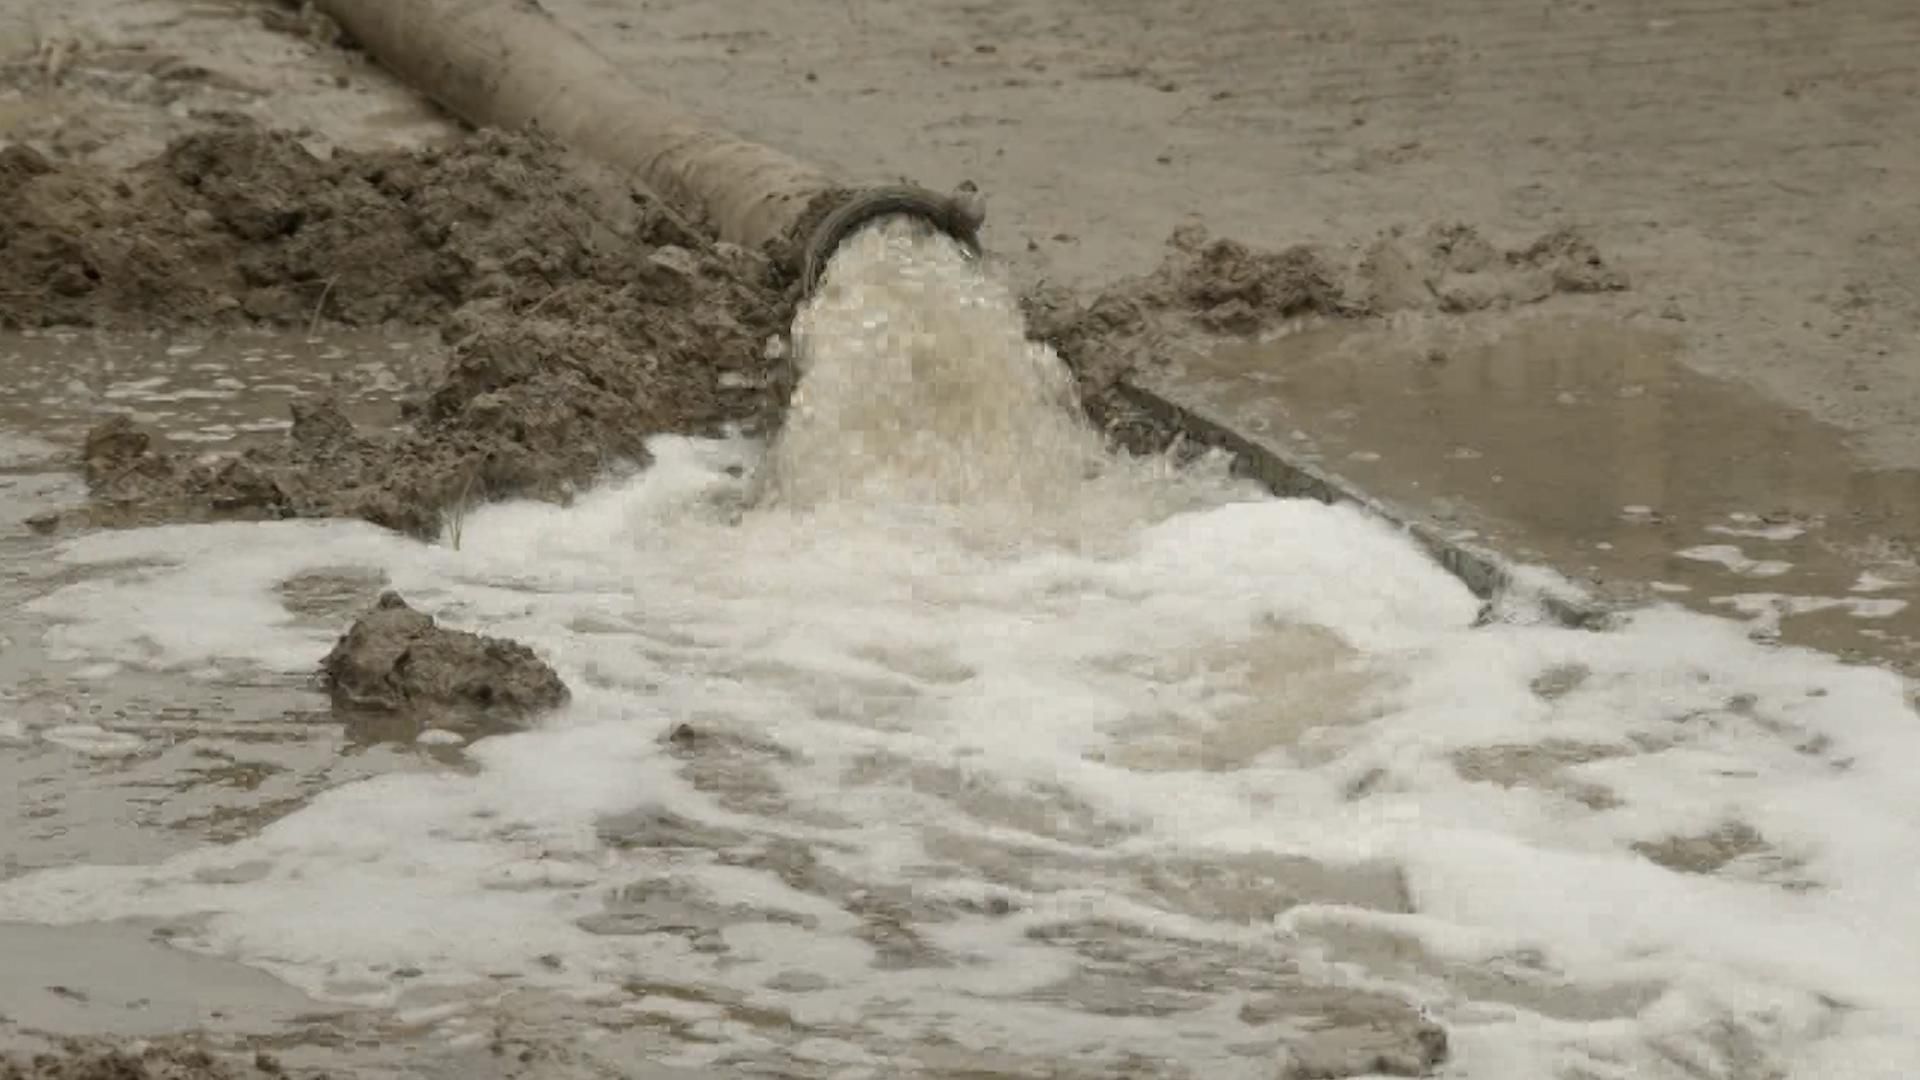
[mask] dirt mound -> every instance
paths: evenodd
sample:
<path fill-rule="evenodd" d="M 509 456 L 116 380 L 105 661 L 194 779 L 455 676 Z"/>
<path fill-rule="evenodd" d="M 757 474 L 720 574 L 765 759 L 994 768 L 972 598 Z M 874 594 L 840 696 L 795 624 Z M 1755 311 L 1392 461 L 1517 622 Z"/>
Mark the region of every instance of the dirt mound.
<path fill-rule="evenodd" d="M 1184 311 L 1206 330 L 1238 334 L 1253 333 L 1277 321 L 1305 314 L 1347 315 L 1364 313 L 1339 285 L 1340 272 L 1319 249 L 1300 245 L 1275 252 L 1257 252 L 1229 239 L 1210 239 L 1199 226 L 1177 230 L 1169 242 L 1169 254 L 1155 274 L 1135 288 L 1145 300 L 1159 308 Z"/>
<path fill-rule="evenodd" d="M 1619 291 L 1629 287 L 1624 274 L 1607 264 L 1591 241 L 1571 227 L 1553 231 L 1520 248 L 1501 251 L 1468 225 L 1435 225 L 1417 236 L 1396 230 L 1380 236 L 1369 249 L 1358 270 L 1362 307 L 1369 313 L 1387 314 L 1408 309 L 1457 313 L 1521 306 L 1542 301 L 1556 294 Z"/>
<path fill-rule="evenodd" d="M 358 326 L 392 320 L 431 326 L 462 304 L 487 297 L 536 299 L 557 287 L 584 280 L 618 285 L 653 245 L 702 243 L 654 203 L 586 187 L 554 148 L 534 140 L 486 132 L 444 149 L 335 153 L 323 160 L 292 135 L 235 123 L 179 138 L 156 158 L 123 173 L 55 168 L 23 145 L 0 152 L 0 326 L 129 325 L 142 328 L 224 320 L 304 326 L 320 317 Z"/>
<path fill-rule="evenodd" d="M 1289 1059 L 1281 1074 L 1282 1080 L 1339 1080 L 1368 1076 L 1431 1077 L 1449 1058 L 1449 1041 L 1444 1028 L 1407 1011 L 1407 1015 L 1390 1019 L 1379 1017 L 1353 1017 L 1311 1033 L 1289 1045 Z"/>
<path fill-rule="evenodd" d="M 388 592 L 341 637 L 320 667 L 336 713 L 350 722 L 364 721 L 390 735 L 397 726 L 412 734 L 428 729 L 448 730 L 470 737 L 523 729 L 532 716 L 565 703 L 570 694 L 554 670 L 523 644 L 440 627 L 430 616 L 410 608 L 397 593 Z"/>
<path fill-rule="evenodd" d="M 313 155 L 291 135 L 236 125 L 184 136 L 157 158 L 122 174 L 57 169 L 19 146 L 0 153 L 0 325 L 310 325 L 317 319 L 354 325 L 395 322 L 439 327 L 452 350 L 444 370 L 422 388 L 398 430 L 360 433 L 327 401 L 299 409 L 285 444 L 209 461 L 168 454 L 148 435 L 117 419 L 95 430 L 84 453 L 98 521 L 353 515 L 420 536 L 434 535 L 462 503 L 516 496 L 561 499 L 607 467 L 647 461 L 646 439 L 661 432 L 708 434 L 775 425 L 791 387 L 791 374 L 764 343 L 786 331 L 792 304 L 784 282 L 762 257 L 712 240 L 629 188 L 591 184 L 553 147 L 536 140 L 486 132 L 444 149 Z"/>
<path fill-rule="evenodd" d="M 1593 244 L 1575 229 L 1554 230 L 1519 248 L 1501 249 L 1468 225 L 1442 223 L 1415 234 L 1400 228 L 1384 232 L 1350 258 L 1304 244 L 1275 252 L 1258 251 L 1231 240 L 1211 237 L 1199 226 L 1178 229 L 1168 241 L 1168 254 L 1152 273 L 1120 284 L 1085 303 L 1063 289 L 1040 289 L 1023 298 L 1031 335 L 1054 346 L 1075 372 L 1084 408 L 1120 444 L 1136 451 L 1162 451 L 1181 434 L 1166 418 L 1154 415 L 1124 389 L 1127 372 L 1165 361 L 1170 343 L 1209 337 L 1254 335 L 1302 318 L 1361 319 L 1410 311 L 1456 314 L 1537 304 L 1558 294 L 1618 291 L 1629 287 L 1625 275 L 1608 264 Z"/>
<path fill-rule="evenodd" d="M 1628 287 L 1624 275 L 1607 264 L 1590 241 L 1574 229 L 1555 230 L 1522 247 L 1503 251 L 1466 224 L 1439 224 L 1416 235 L 1400 229 L 1386 231 L 1367 246 L 1357 265 L 1349 266 L 1333 254 L 1307 245 L 1260 253 L 1229 239 L 1211 238 L 1198 226 L 1178 230 L 1170 240 L 1168 256 L 1152 275 L 1119 290 L 1162 310 L 1182 314 L 1207 331 L 1237 334 L 1255 333 L 1285 320 L 1306 315 L 1358 317 L 1416 310 L 1456 313 L 1534 304 L 1558 293 L 1614 291 Z"/>
<path fill-rule="evenodd" d="M 440 327 L 452 354 L 391 431 L 359 432 L 330 401 L 300 407 L 284 444 L 210 460 L 173 455 L 122 419 L 101 426 L 88 441 L 86 457 L 97 522 L 352 515 L 422 537 L 435 535 L 468 504 L 519 496 L 562 500 L 609 467 L 645 464 L 651 435 L 773 429 L 792 389 L 792 369 L 766 342 L 787 332 L 795 293 L 763 256 L 716 242 L 627 187 L 591 184 L 552 145 L 488 132 L 442 149 L 312 154 L 294 137 L 237 122 L 176 140 L 158 157 L 120 175 L 54 167 L 22 147 L 0 152 L 0 325 L 225 323 L 306 326 L 318 319 L 354 325 L 395 321 Z M 1125 446 L 1163 447 L 1173 432 L 1126 395 L 1121 375 L 1162 355 L 1169 335 L 1259 332 L 1300 316 L 1358 318 L 1407 310 L 1461 312 L 1535 302 L 1557 293 L 1623 289 L 1625 282 L 1577 232 L 1561 231 L 1504 251 L 1463 225 L 1386 233 L 1350 261 L 1305 246 L 1263 253 L 1191 228 L 1176 233 L 1158 270 L 1086 303 L 1056 292 L 1028 298 L 1032 333 L 1055 344 L 1077 372 L 1087 411 Z"/>

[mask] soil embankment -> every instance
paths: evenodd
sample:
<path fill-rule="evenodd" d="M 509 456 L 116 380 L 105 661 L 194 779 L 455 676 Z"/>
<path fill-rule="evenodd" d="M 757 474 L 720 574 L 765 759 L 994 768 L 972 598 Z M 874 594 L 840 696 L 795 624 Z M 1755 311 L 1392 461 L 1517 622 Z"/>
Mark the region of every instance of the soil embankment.
<path fill-rule="evenodd" d="M 87 476 L 102 521 L 351 516 L 427 538 L 467 504 L 509 497 L 563 499 L 607 469 L 646 463 L 645 439 L 661 432 L 712 434 L 730 425 L 763 432 L 775 427 L 794 379 L 782 343 L 796 296 L 789 274 L 759 254 L 717 241 L 637 190 L 595 182 L 593 171 L 539 140 L 482 132 L 440 149 L 311 152 L 293 135 L 235 121 L 175 140 L 160 156 L 124 171 L 53 164 L 23 145 L 0 153 L 0 325 L 121 327 L 262 326 L 309 332 L 322 325 L 437 327 L 449 358 L 415 393 L 397 430 L 361 432 L 328 400 L 297 408 L 285 442 L 214 460 L 169 455 L 123 418 L 103 422 L 83 448 Z M 1139 448 L 1166 441 L 1113 392 L 1117 379 L 1171 335 L 1253 333 L 1305 315 L 1357 318 L 1412 309 L 1464 311 L 1531 303 L 1560 292 L 1615 290 L 1626 284 L 1576 232 L 1553 232 L 1521 250 L 1499 251 L 1468 226 L 1442 226 L 1418 236 L 1385 234 L 1352 266 L 1307 246 L 1267 254 L 1187 229 L 1173 237 L 1163 266 L 1083 304 L 1064 292 L 1034 294 L 1031 332 L 1057 345 L 1079 375 L 1088 412 Z"/>

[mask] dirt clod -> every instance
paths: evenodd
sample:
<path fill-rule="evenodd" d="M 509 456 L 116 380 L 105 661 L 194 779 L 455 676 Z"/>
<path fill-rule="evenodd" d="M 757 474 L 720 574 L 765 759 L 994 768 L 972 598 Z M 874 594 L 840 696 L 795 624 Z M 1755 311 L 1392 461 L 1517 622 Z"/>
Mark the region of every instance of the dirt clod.
<path fill-rule="evenodd" d="M 1655 863 L 1676 872 L 1694 874 L 1710 874 L 1718 872 L 1735 860 L 1772 851 L 1772 847 L 1763 835 L 1744 822 L 1726 822 L 1709 832 L 1688 836 L 1669 836 L 1656 841 L 1643 841 L 1632 844 L 1633 850 Z"/>
<path fill-rule="evenodd" d="M 1177 243 L 1173 255 L 1161 269 L 1157 298 L 1162 304 L 1183 306 L 1206 329 L 1230 333 L 1254 333 L 1270 322 L 1308 313 L 1333 314 L 1354 313 L 1354 307 L 1336 283 L 1336 272 L 1323 255 L 1310 247 L 1296 246 L 1277 252 L 1256 252 L 1234 241 L 1219 238 L 1190 248 Z"/>
<path fill-rule="evenodd" d="M 351 722 L 373 715 L 375 721 L 396 716 L 411 718 L 420 730 L 431 728 L 453 731 L 470 737 L 523 729 L 534 715 L 564 703 L 570 694 L 553 669 L 523 644 L 440 627 L 432 617 L 411 608 L 397 593 L 388 592 L 342 636 L 320 666 L 335 709 Z"/>
<path fill-rule="evenodd" d="M 1351 1077 L 1377 1076 L 1428 1077 L 1448 1056 L 1448 1042 L 1444 1029 L 1424 1021 L 1405 1029 L 1392 1025 L 1331 1029 L 1299 1041 L 1290 1048 L 1292 1057 L 1282 1076 L 1285 1080 L 1340 1080 Z"/>

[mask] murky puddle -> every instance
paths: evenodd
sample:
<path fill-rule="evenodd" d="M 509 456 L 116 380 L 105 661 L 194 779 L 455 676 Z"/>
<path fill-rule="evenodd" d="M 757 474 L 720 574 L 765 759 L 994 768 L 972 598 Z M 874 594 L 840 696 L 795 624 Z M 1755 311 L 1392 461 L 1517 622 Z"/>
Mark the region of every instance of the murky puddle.
<path fill-rule="evenodd" d="M 294 338 L 247 334 L 190 338 L 66 332 L 0 336 L 0 559 L 0 783 L 17 796 L 0 804 L 0 878 L 78 861 L 147 862 L 205 843 L 245 836 L 329 786 L 404 764 L 383 750 L 357 755 L 298 664 L 280 670 L 172 663 L 153 640 L 134 640 L 118 659 L 101 659 L 88 650 L 84 626 L 42 609 L 52 595 L 103 596 L 152 574 L 155 563 L 137 558 L 81 567 L 61 558 L 66 540 L 41 535 L 26 524 L 42 512 L 78 506 L 86 499 L 75 461 L 87 428 L 110 415 L 126 414 L 157 430 L 178 449 L 233 450 L 282 436 L 292 400 L 330 392 L 340 395 L 357 419 L 388 424 L 419 347 L 407 339 L 365 334 Z M 276 594 L 286 619 L 321 648 L 378 589 L 378 578 L 330 575 L 323 569 L 285 581 Z"/>
<path fill-rule="evenodd" d="M 1522 622 L 1475 626 L 1479 602 L 1390 527 L 1345 508 L 1264 497 L 1207 463 L 1190 470 L 1107 458 L 1071 418 L 1055 358 L 1024 343 L 1011 299 L 951 250 L 889 230 L 861 236 L 796 329 L 807 359 L 801 399 L 779 444 L 661 438 L 652 468 L 561 506 L 502 503 L 469 515 L 460 545 L 415 543 L 356 522 L 289 522 L 141 529 L 22 540 L 0 660 L 0 764 L 38 800 L 6 826 L 0 940 L 31 960 L 31 981 L 0 994 L 7 1031 L 180 1024 L 183 998 L 99 975 L 120 965 L 167 964 L 183 994 L 203 978 L 222 1012 L 260 991 L 236 1028 L 330 1068 L 388 1067 L 403 1043 L 446 1072 L 579 1076 L 666 1069 L 798 1077 L 983 1076 L 1256 1078 L 1431 1070 L 1443 1025 L 1453 1074 L 1485 1078 L 1895 1076 L 1919 1068 L 1920 938 L 1911 927 L 1920 729 L 1897 676 L 1751 640 L 1745 623 L 1656 609 L 1604 634 Z M 574 699 L 534 730 L 425 755 L 408 746 L 355 750 L 300 685 L 356 603 L 381 583 L 452 624 L 527 642 L 557 667 Z M 230 831 L 194 824 L 222 806 Z"/>
<path fill-rule="evenodd" d="M 422 343 L 419 333 L 407 336 L 360 332 L 301 337 L 258 333 L 193 336 L 134 335 L 81 331 L 45 331 L 0 335 L 0 431 L 75 448 L 91 425 L 118 413 L 162 432 L 174 449 L 234 450 L 279 436 L 290 428 L 289 403 L 330 392 L 339 395 L 354 420 L 378 428 L 396 420 L 400 395 L 434 351 Z"/>
<path fill-rule="evenodd" d="M 1538 316 L 1491 337 L 1468 324 L 1378 328 L 1318 327 L 1182 359 L 1183 377 L 1210 386 L 1209 400 L 1372 493 L 1457 527 L 1493 548 L 1561 571 L 1619 597 L 1670 601 L 1748 621 L 1757 637 L 1807 644 L 1848 656 L 1920 668 L 1920 471 L 1867 468 L 1848 450 L 1842 432 L 1772 404 L 1748 389 L 1695 375 L 1676 361 L 1677 336 L 1601 321 Z"/>

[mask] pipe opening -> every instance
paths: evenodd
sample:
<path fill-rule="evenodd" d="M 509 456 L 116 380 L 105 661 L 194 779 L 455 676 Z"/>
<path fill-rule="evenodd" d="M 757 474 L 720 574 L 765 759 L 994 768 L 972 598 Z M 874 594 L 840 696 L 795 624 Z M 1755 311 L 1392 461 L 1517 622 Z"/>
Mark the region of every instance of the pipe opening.
<path fill-rule="evenodd" d="M 914 186 L 894 186 L 862 190 L 850 196 L 820 222 L 808 237 L 803 250 L 802 271 L 803 296 L 812 296 L 824 274 L 829 260 L 840 245 L 862 227 L 882 218 L 896 215 L 912 217 L 956 240 L 969 255 L 979 257 L 978 231 L 985 218 L 984 200 L 974 191 L 945 194 Z"/>

